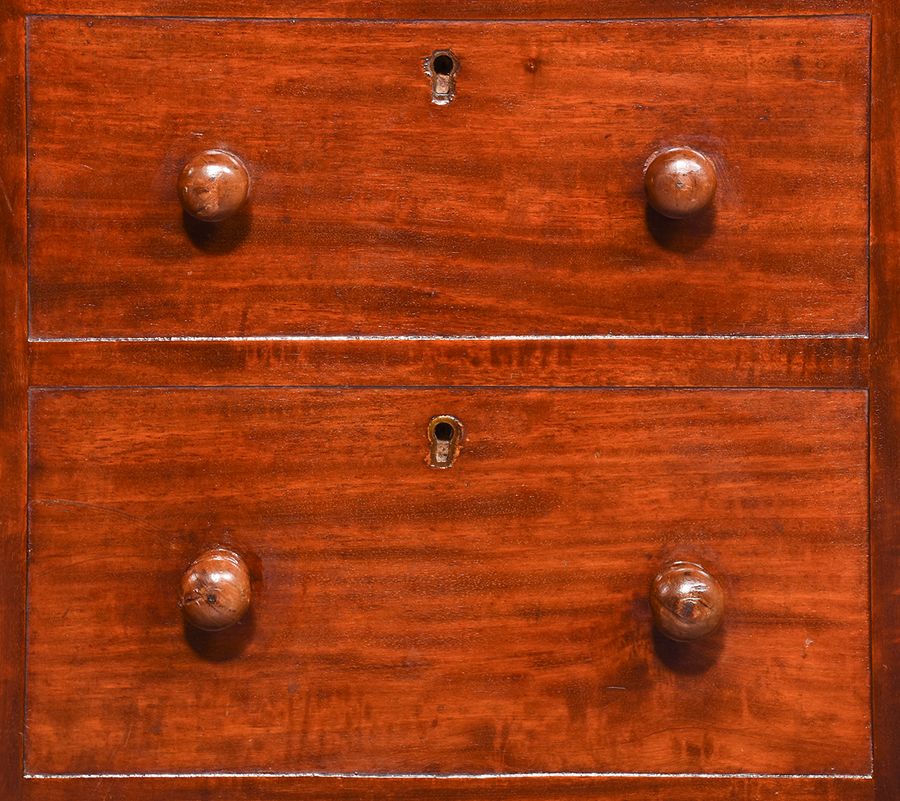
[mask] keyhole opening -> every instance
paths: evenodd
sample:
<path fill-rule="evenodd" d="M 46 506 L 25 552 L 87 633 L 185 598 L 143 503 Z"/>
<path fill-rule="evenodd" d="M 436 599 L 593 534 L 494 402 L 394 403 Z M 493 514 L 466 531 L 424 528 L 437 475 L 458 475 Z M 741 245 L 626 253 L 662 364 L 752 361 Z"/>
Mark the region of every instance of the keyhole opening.
<path fill-rule="evenodd" d="M 444 469 L 451 467 L 458 456 L 463 435 L 462 425 L 458 419 L 450 415 L 439 415 L 431 419 L 428 428 L 428 435 L 430 446 L 428 463 L 430 467 Z"/>
<path fill-rule="evenodd" d="M 448 442 L 452 440 L 455 432 L 453 427 L 449 422 L 441 421 L 436 424 L 434 428 L 434 435 L 437 440 Z"/>
<path fill-rule="evenodd" d="M 445 53 L 435 54 L 432 64 L 433 71 L 438 75 L 448 76 L 453 74 L 455 65 L 452 56 Z"/>

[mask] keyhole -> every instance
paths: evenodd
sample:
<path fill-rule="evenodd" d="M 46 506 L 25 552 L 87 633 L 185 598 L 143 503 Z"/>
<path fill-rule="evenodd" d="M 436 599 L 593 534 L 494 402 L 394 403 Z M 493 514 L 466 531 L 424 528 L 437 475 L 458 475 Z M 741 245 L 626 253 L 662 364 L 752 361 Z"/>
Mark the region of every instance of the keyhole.
<path fill-rule="evenodd" d="M 449 422 L 441 421 L 436 424 L 434 428 L 434 433 L 435 439 L 445 442 L 450 442 L 453 438 L 455 431 L 453 426 Z"/>
<path fill-rule="evenodd" d="M 434 468 L 445 469 L 452 466 L 459 452 L 463 432 L 462 425 L 458 419 L 450 415 L 440 415 L 431 419 L 428 428 L 428 436 L 430 443 L 429 466 Z"/>
<path fill-rule="evenodd" d="M 439 75 L 450 76 L 454 71 L 454 61 L 452 57 L 446 53 L 441 53 L 434 56 L 432 63 L 432 67 L 435 74 Z"/>
<path fill-rule="evenodd" d="M 432 102 L 438 105 L 447 105 L 455 98 L 456 76 L 459 70 L 459 62 L 456 56 L 449 50 L 437 50 L 424 60 L 424 68 L 426 75 L 432 80 Z"/>

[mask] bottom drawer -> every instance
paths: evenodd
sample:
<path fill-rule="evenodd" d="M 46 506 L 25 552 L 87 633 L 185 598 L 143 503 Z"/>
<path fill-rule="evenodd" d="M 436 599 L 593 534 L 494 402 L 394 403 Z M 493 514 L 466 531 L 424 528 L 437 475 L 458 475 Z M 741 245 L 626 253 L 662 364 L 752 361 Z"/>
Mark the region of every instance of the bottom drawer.
<path fill-rule="evenodd" d="M 866 774 L 870 771 L 867 540 L 867 398 L 862 391 L 222 389 L 34 390 L 31 399 L 26 768 L 33 774 L 264 772 L 357 774 L 658 773 Z M 240 624 L 216 633 L 187 626 L 178 605 L 181 574 L 196 555 L 216 545 L 240 553 L 249 567 L 251 609 Z M 720 583 L 725 619 L 719 628 L 692 642 L 675 642 L 654 630 L 649 588 L 661 567 L 679 559 L 701 564 Z M 460 420 L 462 442 L 429 441 L 429 423 L 444 413 Z"/>

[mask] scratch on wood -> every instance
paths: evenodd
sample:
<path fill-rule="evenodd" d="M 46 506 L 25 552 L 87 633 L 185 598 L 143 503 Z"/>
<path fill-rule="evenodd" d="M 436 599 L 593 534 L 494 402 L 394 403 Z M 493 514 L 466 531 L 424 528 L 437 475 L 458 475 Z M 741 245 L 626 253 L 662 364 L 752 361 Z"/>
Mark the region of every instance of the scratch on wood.
<path fill-rule="evenodd" d="M 1 177 L 0 179 L 0 191 L 2 191 L 3 199 L 8 210 L 11 215 L 13 214 L 13 209 L 10 198 L 8 194 L 5 185 Z"/>

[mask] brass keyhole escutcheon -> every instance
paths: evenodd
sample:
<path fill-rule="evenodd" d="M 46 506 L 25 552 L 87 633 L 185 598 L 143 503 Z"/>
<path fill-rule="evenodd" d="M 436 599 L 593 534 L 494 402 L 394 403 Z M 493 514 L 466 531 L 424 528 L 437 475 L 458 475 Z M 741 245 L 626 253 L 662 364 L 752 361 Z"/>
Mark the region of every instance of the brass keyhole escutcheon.
<path fill-rule="evenodd" d="M 437 105 L 447 105 L 454 99 L 456 88 L 456 76 L 459 70 L 459 61 L 453 52 L 448 49 L 437 50 L 424 60 L 423 64 L 426 75 L 432 79 L 432 102 Z"/>
<path fill-rule="evenodd" d="M 428 437 L 430 445 L 429 466 L 434 468 L 443 469 L 450 468 L 458 456 L 463 436 L 463 430 L 461 422 L 455 417 L 450 415 L 438 415 L 431 419 L 428 426 Z"/>

